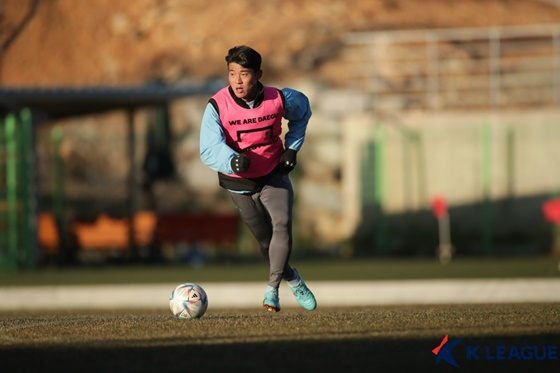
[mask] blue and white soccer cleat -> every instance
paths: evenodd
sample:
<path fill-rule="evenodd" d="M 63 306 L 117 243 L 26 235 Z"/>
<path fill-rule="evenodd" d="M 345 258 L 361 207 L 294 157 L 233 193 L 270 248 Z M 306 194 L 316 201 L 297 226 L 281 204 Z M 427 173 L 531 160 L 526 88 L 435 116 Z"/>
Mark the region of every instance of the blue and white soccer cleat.
<path fill-rule="evenodd" d="M 296 278 L 300 278 L 300 284 L 294 287 L 290 286 L 290 288 L 295 297 L 297 301 L 301 306 L 307 310 L 311 311 L 315 309 L 317 305 L 316 299 L 313 294 L 306 285 L 299 275 L 299 274 L 294 267 L 294 271 Z"/>
<path fill-rule="evenodd" d="M 279 299 L 278 289 L 268 289 L 265 293 L 263 304 L 263 307 L 269 311 L 274 312 L 279 312 L 281 308 L 280 306 Z"/>

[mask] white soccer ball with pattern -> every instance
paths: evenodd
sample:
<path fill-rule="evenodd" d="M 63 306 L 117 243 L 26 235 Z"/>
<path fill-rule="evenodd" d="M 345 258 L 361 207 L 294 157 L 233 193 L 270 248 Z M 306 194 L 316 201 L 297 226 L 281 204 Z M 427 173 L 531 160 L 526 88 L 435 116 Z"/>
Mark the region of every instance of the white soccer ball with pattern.
<path fill-rule="evenodd" d="M 191 283 L 186 283 L 179 285 L 173 290 L 169 299 L 169 305 L 172 312 L 177 319 L 194 319 L 202 317 L 206 311 L 208 306 L 208 301 L 207 294 L 201 286 Z"/>

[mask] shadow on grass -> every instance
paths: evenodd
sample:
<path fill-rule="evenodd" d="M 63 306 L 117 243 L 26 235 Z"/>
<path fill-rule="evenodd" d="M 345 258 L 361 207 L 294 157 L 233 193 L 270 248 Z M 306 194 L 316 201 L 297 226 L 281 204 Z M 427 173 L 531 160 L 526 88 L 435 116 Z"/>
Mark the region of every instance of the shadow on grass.
<path fill-rule="evenodd" d="M 442 341 L 431 338 L 403 337 L 399 336 L 379 338 L 267 342 L 252 343 L 200 344 L 193 345 L 186 341 L 182 342 L 165 340 L 119 343 L 107 342 L 103 345 L 79 344 L 51 347 L 13 347 L 0 349 L 0 372 L 38 373 L 61 372 L 83 373 L 96 372 L 135 372 L 139 373 L 156 372 L 170 373 L 175 372 L 284 372 L 491 372 L 558 372 L 560 368 L 558 349 L 560 334 L 551 334 L 463 338 L 450 352 L 460 368 L 459 369 L 442 360 L 436 366 L 436 356 L 431 351 Z M 551 346 L 550 351 L 556 351 L 545 356 L 544 360 L 529 359 L 526 352 L 524 358 L 507 358 L 512 349 L 520 349 L 525 346 L 538 349 L 541 359 L 543 348 Z M 468 360 L 468 347 L 480 346 L 477 353 L 478 361 L 473 354 Z M 506 359 L 499 360 L 496 351 L 504 345 Z M 450 341 L 457 339 L 450 335 Z"/>

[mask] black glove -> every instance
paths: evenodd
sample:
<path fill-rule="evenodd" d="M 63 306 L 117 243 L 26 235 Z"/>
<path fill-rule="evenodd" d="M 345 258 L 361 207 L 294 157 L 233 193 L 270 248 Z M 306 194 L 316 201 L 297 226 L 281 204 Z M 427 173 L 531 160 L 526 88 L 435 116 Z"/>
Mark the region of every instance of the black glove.
<path fill-rule="evenodd" d="M 297 151 L 296 151 L 292 149 L 286 149 L 281 157 L 280 161 L 280 165 L 283 167 L 286 172 L 288 172 L 292 171 L 295 167 L 297 163 Z"/>
<path fill-rule="evenodd" d="M 248 155 L 244 154 L 237 154 L 231 159 L 230 163 L 232 170 L 233 168 L 234 173 L 237 173 L 245 171 L 249 168 L 250 164 L 250 158 Z"/>

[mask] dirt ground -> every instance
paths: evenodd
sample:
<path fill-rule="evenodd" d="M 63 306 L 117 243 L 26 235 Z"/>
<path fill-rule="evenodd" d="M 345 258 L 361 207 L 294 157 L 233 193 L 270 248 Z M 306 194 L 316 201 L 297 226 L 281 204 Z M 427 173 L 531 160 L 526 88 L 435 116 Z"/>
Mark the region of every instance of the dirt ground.
<path fill-rule="evenodd" d="M 447 0 L 312 0 L 308 1 L 290 0 L 261 1 L 257 0 L 239 0 L 232 2 L 197 0 L 145 0 L 132 2 L 127 0 L 96 0 L 94 5 L 86 0 L 2 0 L 0 4 L 0 83 L 4 85 L 46 86 L 53 85 L 140 84 L 155 80 L 173 83 L 188 80 L 222 76 L 224 67 L 223 57 L 229 47 L 240 44 L 248 44 L 261 51 L 265 58 L 266 79 L 315 78 L 336 83 L 340 77 L 340 53 L 344 37 L 347 32 L 403 29 L 469 27 L 559 23 L 560 7 L 552 5 L 552 1 L 524 0 L 464 0 L 451 2 Z"/>
<path fill-rule="evenodd" d="M 320 308 L 313 312 L 296 309 L 286 309 L 275 315 L 262 310 L 210 310 L 199 320 L 177 320 L 169 313 L 161 311 L 130 311 L 122 310 L 86 312 L 67 311 L 0 313 L 0 359 L 2 372 L 190 372 L 264 372 L 408 372 L 457 371 L 446 359 L 438 363 L 432 350 L 439 346 L 445 336 L 454 344 L 451 355 L 464 372 L 557 372 L 560 362 L 555 354 L 560 340 L 560 304 L 511 304 L 507 305 L 398 306 L 339 308 Z M 540 359 L 527 355 L 517 358 L 511 352 L 524 346 L 534 349 L 546 346 L 553 352 Z M 511 351 L 502 356 L 498 351 L 503 350 Z"/>

